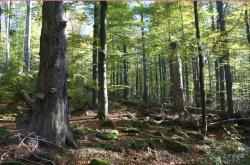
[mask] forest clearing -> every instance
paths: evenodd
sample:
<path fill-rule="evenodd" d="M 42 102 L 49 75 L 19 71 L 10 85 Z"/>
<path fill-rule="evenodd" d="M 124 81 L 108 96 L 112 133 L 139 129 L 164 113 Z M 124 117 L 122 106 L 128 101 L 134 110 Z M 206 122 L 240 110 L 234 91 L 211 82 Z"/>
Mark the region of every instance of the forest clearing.
<path fill-rule="evenodd" d="M 250 165 L 250 34 L 249 19 L 250 5 L 246 2 L 202 1 L 123 1 L 117 2 L 103 1 L 0 1 L 0 164 L 7 165 L 117 165 L 123 164 L 136 165 Z"/>

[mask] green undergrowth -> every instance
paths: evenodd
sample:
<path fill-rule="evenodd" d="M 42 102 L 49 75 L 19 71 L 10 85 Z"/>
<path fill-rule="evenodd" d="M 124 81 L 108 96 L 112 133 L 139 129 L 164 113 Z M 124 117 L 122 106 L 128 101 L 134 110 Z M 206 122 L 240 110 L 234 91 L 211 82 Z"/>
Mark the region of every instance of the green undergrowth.
<path fill-rule="evenodd" d="M 119 132 L 116 130 L 112 130 L 110 131 L 97 131 L 96 136 L 98 138 L 105 140 L 117 140 L 119 135 Z"/>
<path fill-rule="evenodd" d="M 250 158 L 250 151 L 249 147 L 242 143 L 240 139 L 242 139 L 241 135 L 233 128 L 230 128 L 230 131 L 224 128 L 226 133 L 223 135 L 223 139 L 220 141 L 218 141 L 210 139 L 205 140 L 203 146 L 204 150 L 207 155 L 207 159 L 203 159 L 200 161 L 204 163 L 202 164 L 207 164 L 226 165 L 233 165 L 231 164 L 240 165 L 245 165 L 249 164 Z"/>
<path fill-rule="evenodd" d="M 98 158 L 93 159 L 90 164 L 91 165 L 112 165 L 112 162 L 109 160 L 102 159 Z"/>
<path fill-rule="evenodd" d="M 107 119 L 109 120 L 104 121 L 101 123 L 101 127 L 106 128 L 115 129 L 115 124 L 111 121 L 113 120 Z"/>
<path fill-rule="evenodd" d="M 0 140 L 6 140 L 10 135 L 11 137 L 11 133 L 5 128 L 0 128 Z"/>
<path fill-rule="evenodd" d="M 82 126 L 75 126 L 70 129 L 72 133 L 75 138 L 79 138 L 85 136 L 87 132 L 87 129 Z"/>

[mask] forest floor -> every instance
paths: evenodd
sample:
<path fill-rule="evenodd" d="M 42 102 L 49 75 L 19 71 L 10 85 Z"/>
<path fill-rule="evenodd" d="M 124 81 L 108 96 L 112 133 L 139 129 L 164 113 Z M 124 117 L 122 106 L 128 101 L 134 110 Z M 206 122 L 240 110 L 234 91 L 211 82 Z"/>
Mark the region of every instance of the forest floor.
<path fill-rule="evenodd" d="M 83 113 L 77 112 L 71 114 L 70 121 L 73 134 L 80 148 L 75 149 L 39 148 L 32 146 L 31 142 L 25 141 L 21 143 L 23 139 L 18 139 L 17 137 L 25 131 L 21 129 L 18 116 L 22 116 L 20 112 L 6 111 L 7 103 L 0 103 L 0 134 L 8 134 L 4 138 L 0 135 L 0 163 L 7 160 L 16 160 L 24 164 L 58 164 L 87 165 L 94 159 L 99 159 L 108 160 L 117 165 L 123 164 L 132 165 L 157 165 L 212 164 L 250 164 L 249 153 L 249 140 L 250 130 L 249 125 L 232 124 L 224 126 L 211 127 L 205 137 L 198 132 L 195 121 L 189 117 L 183 118 L 182 121 L 177 120 L 175 115 L 168 113 L 163 113 L 161 109 L 157 108 L 145 109 L 123 106 L 114 102 L 110 108 L 109 117 L 110 121 L 106 122 L 100 122 L 96 117 L 96 111 L 91 110 L 87 110 Z M 22 102 L 14 106 L 21 111 L 28 110 Z M 201 116 L 197 115 L 195 117 L 199 118 Z M 6 133 L 5 129 L 9 132 Z"/>

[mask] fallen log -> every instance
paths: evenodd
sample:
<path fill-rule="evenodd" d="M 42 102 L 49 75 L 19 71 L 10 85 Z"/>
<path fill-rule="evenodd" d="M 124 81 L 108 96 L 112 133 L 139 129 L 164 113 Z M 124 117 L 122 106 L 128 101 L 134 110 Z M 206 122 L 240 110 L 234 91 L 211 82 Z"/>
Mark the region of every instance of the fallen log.
<path fill-rule="evenodd" d="M 234 119 L 220 120 L 222 121 L 215 122 L 208 124 L 208 127 L 210 127 L 218 125 L 226 124 L 234 122 L 247 121 L 249 121 L 250 123 L 250 118 L 234 118 Z"/>

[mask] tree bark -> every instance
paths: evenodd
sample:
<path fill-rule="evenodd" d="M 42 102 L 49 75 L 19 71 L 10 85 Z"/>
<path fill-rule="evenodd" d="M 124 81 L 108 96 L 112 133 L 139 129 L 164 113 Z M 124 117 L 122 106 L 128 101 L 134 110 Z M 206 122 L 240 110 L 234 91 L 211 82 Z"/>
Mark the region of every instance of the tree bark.
<path fill-rule="evenodd" d="M 6 35 L 6 68 L 9 68 L 10 64 L 10 19 L 9 15 L 10 9 L 10 3 L 8 0 L 6 3 L 6 7 L 5 7 L 7 11 L 5 15 L 5 19 Z"/>
<path fill-rule="evenodd" d="M 220 101 L 220 85 L 219 80 L 220 82 L 219 77 L 220 77 L 219 72 L 219 61 L 217 58 L 215 61 L 215 73 L 216 87 L 216 103 L 218 103 L 219 105 Z"/>
<path fill-rule="evenodd" d="M 26 20 L 25 37 L 24 54 L 25 68 L 25 72 L 27 76 L 30 71 L 30 39 L 31 23 L 31 1 L 27 0 L 29 1 L 26 1 L 27 8 L 26 15 Z"/>
<path fill-rule="evenodd" d="M 97 106 L 98 102 L 98 90 L 97 92 L 98 80 L 97 70 L 98 60 L 97 58 L 98 54 L 98 31 L 99 29 L 98 22 L 99 8 L 97 2 L 95 2 L 94 7 L 94 17 L 93 34 L 93 49 L 92 64 L 93 66 L 92 77 L 94 84 L 95 87 L 92 92 L 92 104 L 94 107 Z"/>
<path fill-rule="evenodd" d="M 127 50 L 127 46 L 125 44 L 123 48 L 124 58 L 123 62 L 124 70 L 124 78 L 123 76 L 124 80 L 124 83 L 125 87 L 123 93 L 123 95 L 124 99 L 128 99 L 129 92 L 129 88 L 128 85 L 129 87 L 128 74 L 128 61 L 127 57 L 128 59 L 127 52 L 128 54 Z"/>
<path fill-rule="evenodd" d="M 198 52 L 199 64 L 199 79 L 200 93 L 201 99 L 202 117 L 202 127 L 204 132 L 207 132 L 207 125 L 206 108 L 205 94 L 204 83 L 204 75 L 203 71 L 204 65 L 203 61 L 202 50 L 200 44 L 200 34 L 199 21 L 198 12 L 197 1 L 194 1 L 194 10 L 195 22 L 196 36 Z"/>
<path fill-rule="evenodd" d="M 99 98 L 98 96 L 99 105 L 98 118 L 101 120 L 106 120 L 108 115 L 108 96 L 107 89 L 106 70 L 106 17 L 107 7 L 108 5 L 106 1 L 100 1 L 100 33 L 99 31 L 100 37 L 100 46 L 98 56 L 98 73 L 99 91 Z"/>
<path fill-rule="evenodd" d="M 249 22 L 248 15 L 248 11 L 246 8 L 245 13 L 245 18 L 244 19 L 246 27 L 247 40 L 250 45 L 250 35 Z"/>
<path fill-rule="evenodd" d="M 39 135 L 46 138 L 55 144 L 60 147 L 64 147 L 67 145 L 73 145 L 75 148 L 76 146 L 73 139 L 69 129 L 68 103 L 67 98 L 67 86 L 66 77 L 67 73 L 66 68 L 66 39 L 65 32 L 66 22 L 64 19 L 64 9 L 62 0 L 57 2 L 43 2 L 42 11 L 42 28 L 40 42 L 40 64 L 39 68 L 37 90 L 43 97 L 36 97 L 34 105 L 34 112 L 31 123 L 30 128 L 31 130 L 36 132 Z"/>
<path fill-rule="evenodd" d="M 143 88 L 144 86 L 143 91 L 143 100 L 145 104 L 148 104 L 148 91 L 147 76 L 147 60 L 145 46 L 145 36 L 144 25 L 143 25 L 141 27 L 142 46 L 142 50 L 143 60 Z M 145 14 L 141 13 L 141 21 L 142 25 L 144 22 L 144 15 Z"/>
<path fill-rule="evenodd" d="M 226 37 L 225 37 L 222 43 L 223 52 L 222 53 L 223 60 L 225 73 L 226 87 L 227 100 L 228 108 L 228 114 L 230 118 L 234 117 L 234 112 L 235 114 L 233 107 L 232 90 L 232 78 L 230 66 L 229 62 L 230 58 L 229 51 L 227 47 L 227 41 Z M 223 2 L 221 1 L 216 1 L 217 5 L 218 17 L 218 21 L 220 29 L 220 31 L 222 34 L 226 33 L 225 22 L 224 17 L 223 6 Z"/>
<path fill-rule="evenodd" d="M 156 100 L 159 101 L 159 89 L 158 78 L 158 74 L 157 61 L 155 57 L 154 59 L 156 60 L 154 61 L 155 67 L 155 79 L 156 93 Z"/>
<path fill-rule="evenodd" d="M 170 61 L 171 65 L 170 69 L 172 74 L 170 77 L 171 77 L 172 93 L 174 106 L 177 113 L 178 112 L 180 115 L 184 110 L 184 103 L 183 86 L 182 75 L 181 66 L 182 68 L 181 63 L 180 56 L 178 55 L 177 44 L 178 43 L 172 42 L 170 46 L 171 48 L 171 52 Z"/>
<path fill-rule="evenodd" d="M 194 97 L 193 95 L 194 101 L 194 103 L 196 107 L 201 107 L 201 101 L 199 89 L 200 88 L 199 85 L 199 77 L 198 79 L 199 72 L 198 67 L 199 69 L 198 65 L 198 61 L 196 57 L 195 56 L 192 60 L 192 64 L 193 78 L 193 82 L 194 90 L 193 88 L 194 94 L 193 93 Z"/>

